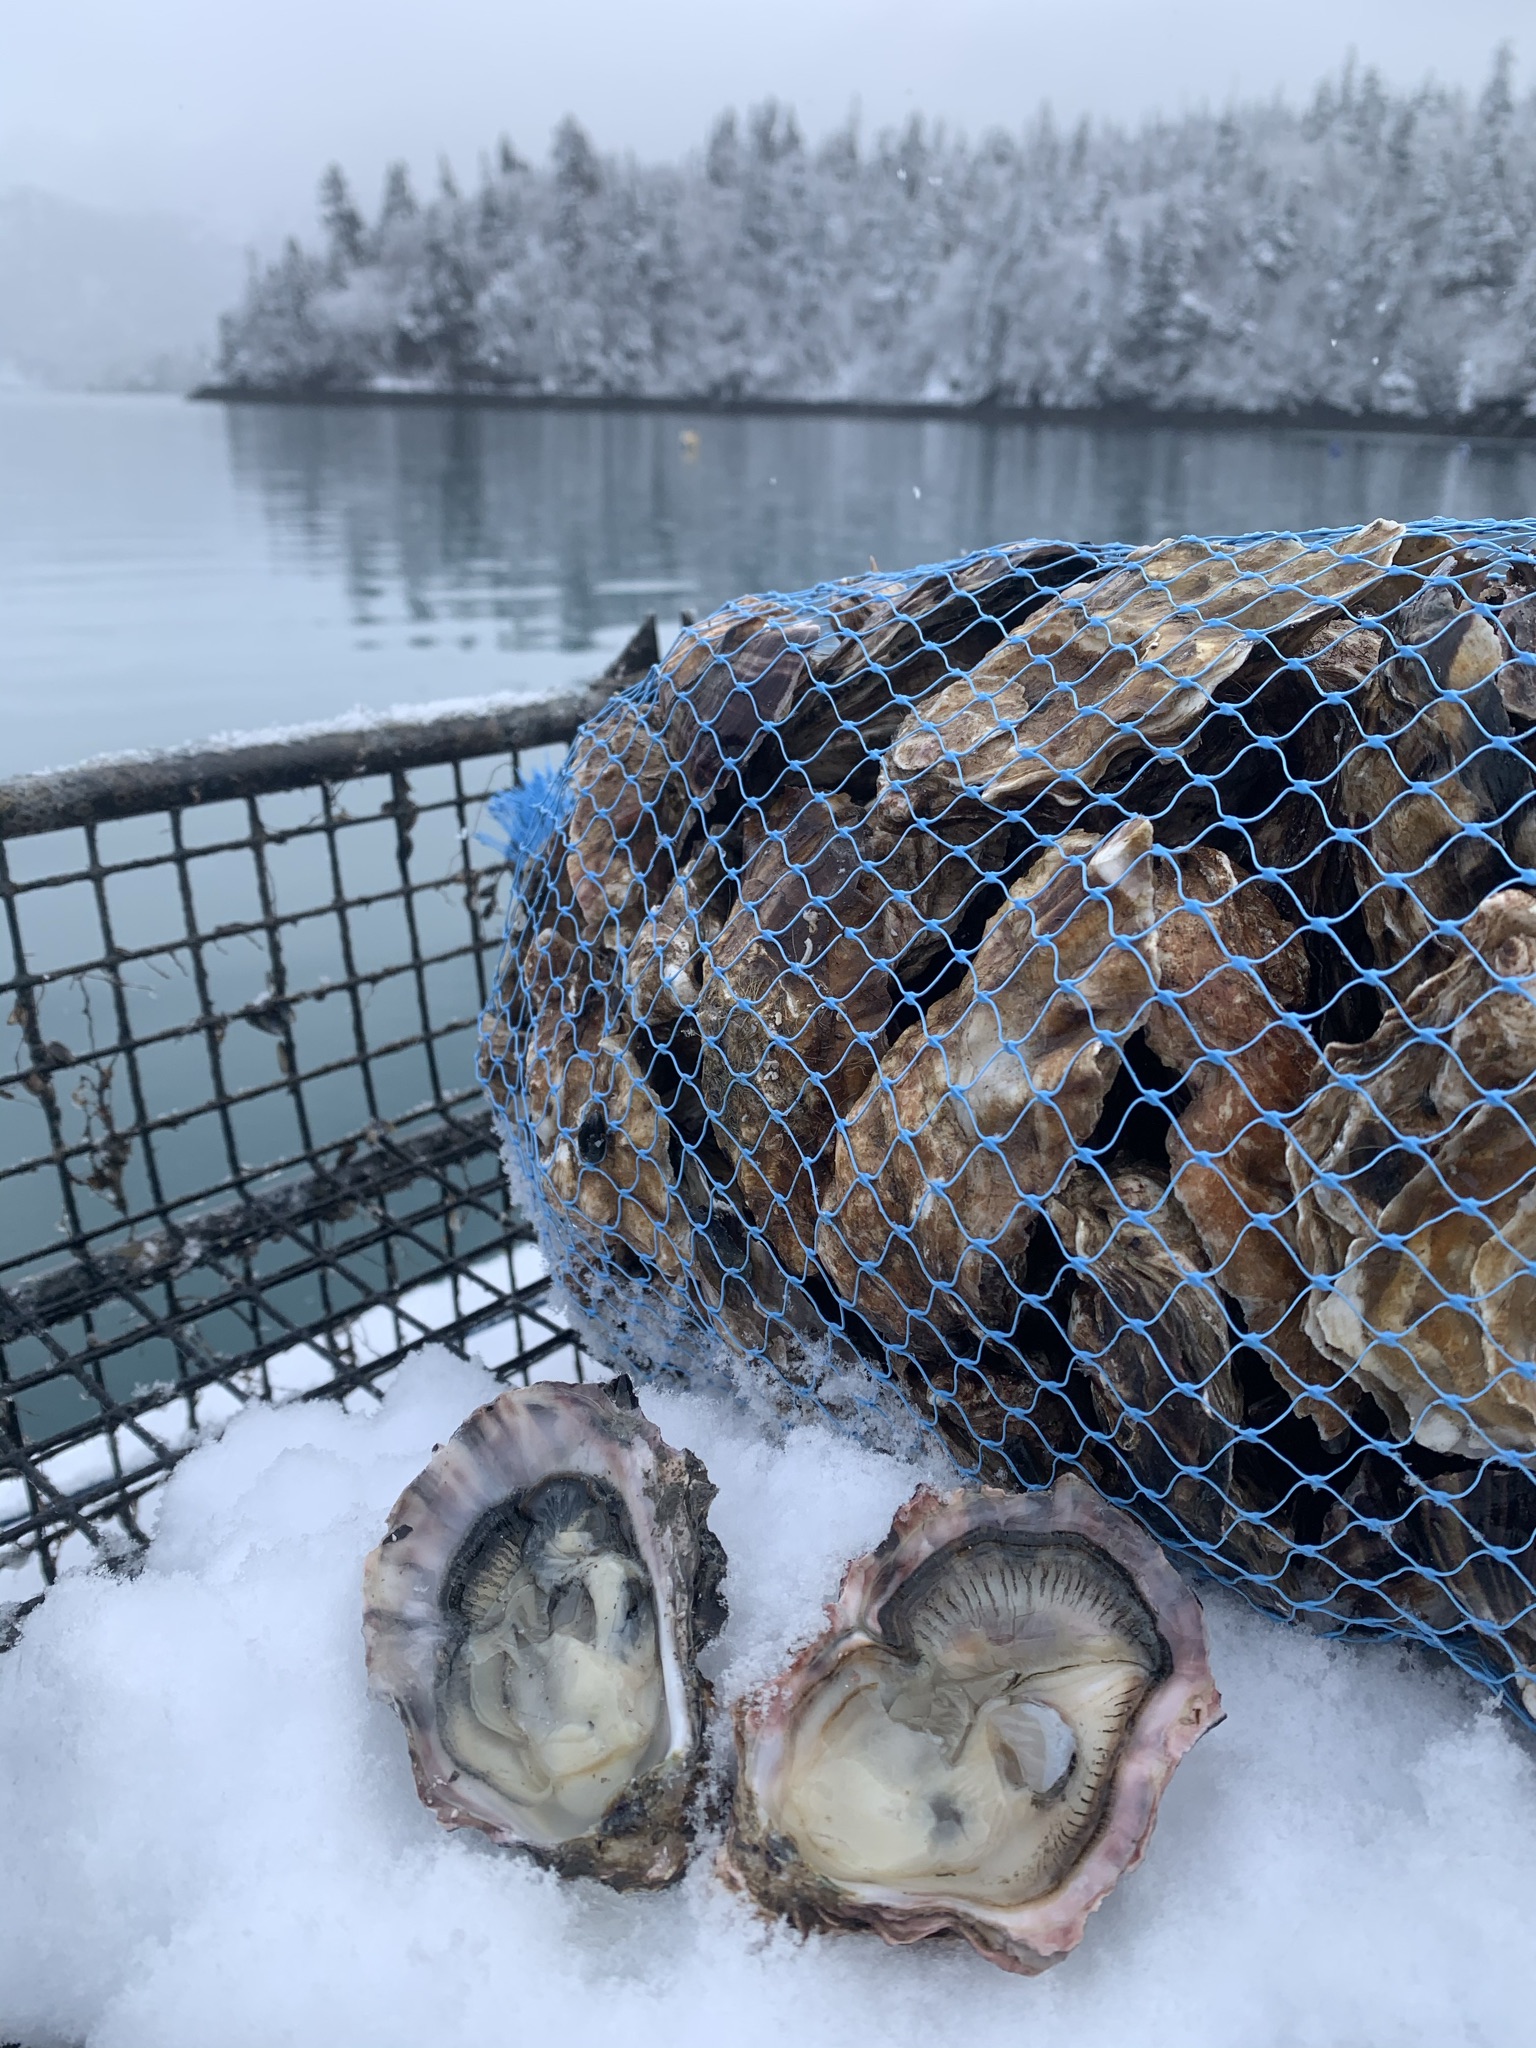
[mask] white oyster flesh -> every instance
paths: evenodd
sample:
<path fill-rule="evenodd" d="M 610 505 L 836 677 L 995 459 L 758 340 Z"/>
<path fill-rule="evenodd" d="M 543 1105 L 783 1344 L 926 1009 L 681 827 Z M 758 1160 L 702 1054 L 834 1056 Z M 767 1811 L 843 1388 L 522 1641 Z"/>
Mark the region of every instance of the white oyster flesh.
<path fill-rule="evenodd" d="M 496 1507 L 470 1532 L 447 1576 L 442 1600 L 451 1631 L 438 1692 L 439 1729 L 456 1766 L 493 1786 L 525 1814 L 530 1837 L 553 1844 L 590 1832 L 630 1784 L 659 1760 L 667 1746 L 665 1691 L 653 1587 L 639 1560 L 623 1503 L 599 1482 L 562 1474 Z"/>
<path fill-rule="evenodd" d="M 1086 1847 L 1107 1804 L 1119 1756 L 1140 1704 L 1169 1666 L 1169 1653 L 1133 1581 L 1100 1550 L 1072 1536 L 1020 1535 L 954 1543 L 930 1556 L 887 1603 L 879 1618 L 883 1640 L 856 1641 L 805 1701 L 789 1735 L 777 1797 L 776 1826 L 793 1838 L 805 1863 L 830 1880 L 1004 1906 L 1024 1904 L 1052 1889 Z"/>

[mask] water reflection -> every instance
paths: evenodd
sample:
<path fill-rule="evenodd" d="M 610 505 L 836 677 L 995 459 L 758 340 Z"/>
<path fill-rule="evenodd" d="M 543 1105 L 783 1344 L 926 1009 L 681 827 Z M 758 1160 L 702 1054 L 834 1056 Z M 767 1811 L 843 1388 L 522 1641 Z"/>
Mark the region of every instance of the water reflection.
<path fill-rule="evenodd" d="M 1032 535 L 1141 540 L 1172 532 L 1341 523 L 1381 513 L 1515 516 L 1536 511 L 1536 444 L 1459 443 L 1433 437 L 831 419 L 494 410 L 190 405 L 176 399 L 26 393 L 0 396 L 0 637 L 14 677 L 0 771 L 63 763 L 89 752 L 170 745 L 219 731 L 262 729 L 368 708 L 511 691 L 540 695 L 593 673 L 644 613 L 702 612 L 735 593 L 944 558 L 979 543 Z"/>
<path fill-rule="evenodd" d="M 546 411 L 230 406 L 226 425 L 235 479 L 260 495 L 280 549 L 340 568 L 360 645 L 404 613 L 414 646 L 472 644 L 488 633 L 501 650 L 577 649 L 644 609 L 701 611 L 742 590 L 793 587 L 826 577 L 944 557 L 988 541 L 1034 534 L 1139 541 L 1174 532 L 1340 524 L 1377 515 L 1521 516 L 1536 508 L 1536 446 L 1514 443 L 1460 443 L 1429 436 L 1129 427 Z"/>

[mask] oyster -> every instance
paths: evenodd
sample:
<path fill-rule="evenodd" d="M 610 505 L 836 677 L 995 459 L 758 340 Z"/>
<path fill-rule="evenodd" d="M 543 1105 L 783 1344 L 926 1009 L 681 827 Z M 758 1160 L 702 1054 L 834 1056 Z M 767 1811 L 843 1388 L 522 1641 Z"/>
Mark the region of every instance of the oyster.
<path fill-rule="evenodd" d="M 1508 888 L 1489 897 L 1462 928 L 1460 958 L 1421 984 L 1363 1046 L 1330 1046 L 1324 1058 L 1336 1078 L 1316 1094 L 1289 1130 L 1286 1164 L 1298 1197 L 1296 1237 L 1315 1278 L 1306 1312 L 1307 1334 L 1377 1398 L 1400 1435 L 1442 1454 L 1483 1458 L 1492 1450 L 1536 1451 L 1536 1282 L 1536 1138 L 1536 892 Z"/>
<path fill-rule="evenodd" d="M 893 1002 L 888 979 L 871 953 L 870 927 L 877 921 L 881 896 L 842 828 L 843 800 L 817 798 L 802 804 L 785 830 L 760 845 L 742 872 L 739 904 L 713 943 L 695 1015 L 701 1037 L 700 1092 L 736 1169 L 741 1205 L 753 1222 L 764 1229 L 786 1270 L 802 1275 L 814 1241 L 817 1201 L 809 1170 L 839 1120 L 864 1091 L 875 1069 L 867 1041 L 887 1022 Z"/>
<path fill-rule="evenodd" d="M 672 873 L 672 840 L 684 823 L 688 808 L 688 788 L 644 719 L 623 697 L 615 699 L 578 735 L 569 768 L 573 799 L 565 873 L 589 941 L 615 923 L 622 940 L 633 939 L 648 902 L 661 892 Z"/>
<path fill-rule="evenodd" d="M 1381 521 L 1318 546 L 1287 535 L 1234 546 L 1189 538 L 1141 549 L 1103 580 L 1071 586 L 964 676 L 913 708 L 886 757 L 891 782 L 924 787 L 910 796 L 915 810 L 930 817 L 967 789 L 992 806 L 1018 807 L 1049 791 L 1054 801 L 1071 803 L 1108 784 L 1122 762 L 1183 741 L 1208 712 L 1216 686 L 1243 666 L 1263 635 L 1301 622 L 1364 591 L 1392 559 L 1403 529 L 1390 521 Z"/>
<path fill-rule="evenodd" d="M 1218 1295 L 1205 1278 L 1203 1251 L 1189 1222 L 1156 1177 L 1122 1170 L 1108 1179 L 1079 1167 L 1047 1203 L 1047 1212 L 1067 1254 L 1080 1268 L 1068 1322 L 1068 1340 L 1091 1386 L 1095 1415 L 1107 1441 L 1086 1447 L 1103 1491 L 1114 1499 L 1141 1499 L 1143 1517 L 1166 1533 L 1241 1556 L 1242 1527 L 1235 1546 L 1227 1543 L 1233 1528 L 1233 1454 L 1242 1420 L 1241 1396 L 1231 1367 L 1232 1332 Z"/>
<path fill-rule="evenodd" d="M 1402 649 L 1367 677 L 1352 703 L 1362 737 L 1339 769 L 1336 822 L 1354 829 L 1353 866 L 1375 958 L 1402 993 L 1452 960 L 1456 947 L 1446 929 L 1467 917 L 1484 897 L 1514 878 L 1508 849 L 1534 785 L 1532 771 L 1513 744 L 1511 718 L 1498 684 L 1515 651 L 1490 620 L 1466 608 L 1459 589 L 1431 583 L 1403 605 L 1395 627 Z"/>
<path fill-rule="evenodd" d="M 1451 1611 L 1447 1618 L 1435 1617 L 1446 1632 L 1459 1628 L 1464 1658 L 1496 1678 L 1510 1678 L 1526 1712 L 1536 1719 L 1536 1481 L 1529 1469 L 1506 1462 L 1492 1461 L 1443 1474 L 1433 1487 L 1420 1484 L 1408 1522 L 1410 1538 L 1433 1570 L 1436 1595 Z"/>
<path fill-rule="evenodd" d="M 591 1230 L 611 1232 L 667 1281 L 677 1282 L 689 1254 L 689 1224 L 674 1188 L 669 1126 L 626 1045 L 563 1023 L 548 1070 L 535 1069 L 530 1098 L 538 1103 L 546 1074 L 558 1064 L 562 1085 L 544 1093 L 543 1109 L 535 1129 L 550 1192 Z"/>
<path fill-rule="evenodd" d="M 629 949 L 627 966 L 628 1006 L 635 1026 L 663 1039 L 671 1035 L 698 998 L 702 962 L 709 958 L 711 945 L 721 930 L 735 892 L 733 879 L 727 879 L 718 846 L 710 841 L 683 870 L 661 906 L 647 916 Z"/>
<path fill-rule="evenodd" d="M 706 1691 L 695 1658 L 723 1623 L 723 1551 L 705 1521 L 714 1490 L 694 1455 L 672 1450 L 638 1411 L 627 1379 L 605 1385 L 538 1384 L 509 1390 L 471 1415 L 394 1505 L 387 1534 L 365 1564 L 365 1639 L 371 1687 L 401 1714 L 420 1796 L 447 1827 L 475 1827 L 567 1875 L 591 1875 L 620 1888 L 665 1886 L 680 1876 L 689 1850 L 689 1803 L 701 1769 Z"/>
<path fill-rule="evenodd" d="M 1222 853 L 1196 847 L 1157 867 L 1157 925 L 1149 943 L 1164 1004 L 1147 1014 L 1145 1043 L 1164 1068 L 1181 1078 L 1188 1101 L 1173 1119 L 1166 1142 L 1175 1199 L 1198 1231 L 1216 1284 L 1234 1301 L 1276 1376 L 1325 1436 L 1340 1436 L 1348 1424 L 1338 1393 L 1343 1373 L 1317 1353 L 1304 1331 L 1299 1307 L 1308 1282 L 1291 1244 L 1294 1195 L 1286 1169 L 1284 1133 L 1270 1118 L 1297 1112 L 1316 1083 L 1316 1048 L 1293 1020 L 1306 1005 L 1306 962 L 1290 921 L 1278 912 L 1265 891 Z"/>
<path fill-rule="evenodd" d="M 1184 1752 L 1220 1717 L 1199 1604 L 1145 1532 L 1069 1474 L 1045 1494 L 917 1492 L 878 1551 L 851 1564 L 824 1634 L 737 1712 L 737 1793 L 721 1864 L 727 1877 L 800 1928 L 870 1929 L 894 1944 L 958 1933 L 989 1959 L 1024 1975 L 1044 1970 L 1078 1944 L 1088 1915 L 1146 1850 L 1162 1789 Z"/>
<path fill-rule="evenodd" d="M 884 1338 L 901 1346 L 911 1342 L 913 1320 L 940 1324 L 966 1316 L 984 1330 L 1007 1330 L 1017 1311 L 1016 1273 L 1033 1232 L 1040 1197 L 1054 1186 L 1097 1121 L 1118 1066 L 1115 1043 L 1144 1008 L 1153 990 L 1143 958 L 1125 939 L 1146 933 L 1151 923 L 1150 827 L 1137 818 L 1088 848 L 1076 842 L 1043 855 L 1016 885 L 960 984 L 899 1038 L 836 1138 L 834 1163 L 817 1230 L 816 1254 L 840 1296 Z"/>

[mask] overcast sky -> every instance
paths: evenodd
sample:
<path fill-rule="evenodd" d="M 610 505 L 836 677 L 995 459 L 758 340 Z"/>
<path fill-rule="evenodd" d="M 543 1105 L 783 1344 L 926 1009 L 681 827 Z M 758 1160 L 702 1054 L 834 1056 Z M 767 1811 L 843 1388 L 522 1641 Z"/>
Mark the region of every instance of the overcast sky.
<path fill-rule="evenodd" d="M 112 208 L 170 208 L 245 240 L 310 225 L 317 174 L 332 156 L 345 164 L 371 208 L 386 159 L 401 154 L 429 181 L 440 151 L 471 178 L 480 152 L 505 130 L 525 153 L 541 153 L 559 116 L 574 110 L 602 145 L 669 157 L 697 141 L 718 109 L 776 95 L 794 105 L 812 136 L 837 123 L 856 102 L 869 129 L 919 110 L 971 129 L 1019 123 L 1046 99 L 1063 115 L 1130 116 L 1280 91 L 1298 100 L 1353 47 L 1395 81 L 1480 82 L 1500 40 L 1515 46 L 1522 88 L 1536 83 L 1536 0 L 1095 0 L 554 0 L 246 0 L 0 0 L 0 189 L 22 182 Z"/>

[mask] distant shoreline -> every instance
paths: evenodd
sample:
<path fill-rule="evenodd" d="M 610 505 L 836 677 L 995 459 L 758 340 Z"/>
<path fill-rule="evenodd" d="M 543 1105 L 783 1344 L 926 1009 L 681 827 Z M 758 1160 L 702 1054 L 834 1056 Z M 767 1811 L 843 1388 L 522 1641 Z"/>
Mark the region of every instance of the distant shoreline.
<path fill-rule="evenodd" d="M 1514 442 L 1536 438 L 1536 418 L 1512 407 L 1491 409 L 1459 418 L 1424 417 L 1390 413 L 1351 413 L 1323 405 L 1265 412 L 1224 409 L 1160 409 L 1137 403 L 1078 408 L 1029 407 L 994 403 L 962 405 L 941 401 L 776 398 L 660 397 L 615 394 L 534 394 L 482 388 L 380 390 L 367 387 L 285 388 L 206 384 L 188 393 L 190 401 L 232 404 L 355 407 L 465 407 L 502 410 L 725 416 L 818 417 L 988 425 L 1055 425 L 1224 431 L 1289 431 L 1315 433 L 1408 434 L 1459 441 L 1486 440 Z"/>

